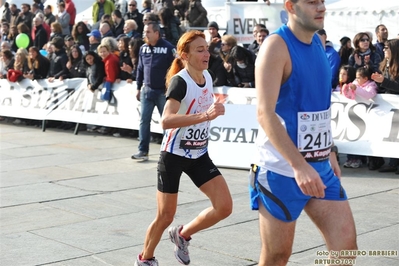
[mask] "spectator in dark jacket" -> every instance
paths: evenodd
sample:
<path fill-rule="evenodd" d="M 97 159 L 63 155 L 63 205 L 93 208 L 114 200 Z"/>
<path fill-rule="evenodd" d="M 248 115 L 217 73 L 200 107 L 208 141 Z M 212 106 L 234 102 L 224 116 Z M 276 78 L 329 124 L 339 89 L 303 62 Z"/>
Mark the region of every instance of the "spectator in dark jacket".
<path fill-rule="evenodd" d="M 59 37 L 55 37 L 50 43 L 54 46 L 54 50 L 55 56 L 54 58 L 50 60 L 50 70 L 48 76 L 48 80 L 53 83 L 54 79 L 58 79 L 62 80 L 68 77 L 69 73 L 68 69 L 66 66 L 68 59 L 68 57 L 65 51 L 64 46 L 64 39 Z"/>
<path fill-rule="evenodd" d="M 33 20 L 33 22 L 35 26 L 35 33 L 33 45 L 39 48 L 40 49 L 42 49 L 44 45 L 48 42 L 47 35 L 47 33 L 44 28 L 42 24 L 43 22 L 41 18 L 39 17 L 35 17 Z"/>
<path fill-rule="evenodd" d="M 14 25 L 10 27 L 10 31 L 8 37 L 9 42 L 11 47 L 11 50 L 15 53 L 17 51 L 18 47 L 16 45 L 16 36 L 18 35 L 18 31 L 17 26 Z"/>
<path fill-rule="evenodd" d="M 253 28 L 253 33 L 254 41 L 248 46 L 248 50 L 249 50 L 255 54 L 257 54 L 259 49 L 259 45 L 257 39 L 257 35 L 261 28 L 265 28 L 267 27 L 263 24 L 256 24 Z"/>
<path fill-rule="evenodd" d="M 111 15 L 112 19 L 114 23 L 114 25 L 113 32 L 115 37 L 117 37 L 122 34 L 123 34 L 123 29 L 125 22 L 125 21 L 122 17 L 122 15 L 120 10 L 114 10 Z"/>
<path fill-rule="evenodd" d="M 345 36 L 340 39 L 341 46 L 338 52 L 341 60 L 340 66 L 341 64 L 341 66 L 349 64 L 348 63 L 348 61 L 350 56 L 353 52 L 354 50 L 352 47 L 351 43 L 351 39 L 348 37 Z"/>
<path fill-rule="evenodd" d="M 218 32 L 219 28 L 218 24 L 214 21 L 213 21 L 208 24 L 208 30 L 210 37 L 210 39 L 208 43 L 209 47 L 209 51 L 212 56 L 218 56 L 220 52 L 221 46 L 221 37 Z"/>
<path fill-rule="evenodd" d="M 101 34 L 99 30 L 93 30 L 87 35 L 89 38 L 90 45 L 89 47 L 89 51 L 92 51 L 97 52 L 97 49 L 99 45 L 101 42 Z"/>
<path fill-rule="evenodd" d="M 147 13 L 151 13 L 152 0 L 143 0 L 142 3 L 142 8 L 143 8 L 141 12 L 141 14 L 145 15 L 143 14 Z"/>
<path fill-rule="evenodd" d="M 29 68 L 28 73 L 24 74 L 24 77 L 33 80 L 39 79 L 43 79 L 47 77 L 49 71 L 50 63 L 48 59 L 42 55 L 37 47 L 33 46 L 29 48 L 29 52 L 28 67 Z"/>
<path fill-rule="evenodd" d="M 11 4 L 10 7 L 10 26 L 16 26 L 17 19 L 19 15 L 19 14 L 21 11 L 17 8 L 16 4 Z"/>
<path fill-rule="evenodd" d="M 173 1 L 174 8 L 178 11 L 178 15 L 180 19 L 181 20 L 185 20 L 185 16 L 187 9 L 188 11 L 189 5 L 189 0 L 175 0 L 176 1 Z"/>
<path fill-rule="evenodd" d="M 50 41 L 51 41 L 56 37 L 58 37 L 63 38 L 62 32 L 62 28 L 60 23 L 58 22 L 54 22 L 51 24 L 51 28 Z"/>
<path fill-rule="evenodd" d="M 14 65 L 14 56 L 11 50 L 2 50 L 1 53 L 2 58 L 1 58 L 0 78 L 5 78 L 7 77 L 7 73 L 9 69 L 13 69 Z"/>
<path fill-rule="evenodd" d="M 379 87 L 379 93 L 385 93 L 399 95 L 399 39 L 391 39 L 386 42 L 383 49 L 384 53 L 384 59 L 380 65 L 380 71 L 382 74 L 376 72 L 372 74 L 371 79 L 375 81 Z M 399 174 L 399 158 L 390 158 L 388 164 L 379 169 L 379 172 L 395 172 L 395 174 Z M 378 169 L 380 167 L 384 164 L 384 159 L 379 157 L 369 157 L 369 169 L 372 170 Z"/>
<path fill-rule="evenodd" d="M 101 34 L 102 39 L 103 38 L 108 37 L 114 37 L 111 24 L 109 22 L 103 21 L 105 22 L 100 23 L 99 30 Z"/>
<path fill-rule="evenodd" d="M 86 77 L 86 68 L 82 59 L 83 59 L 83 55 L 79 45 L 76 44 L 72 46 L 68 55 L 68 61 L 66 65 L 69 70 L 69 78 L 82 78 Z"/>
<path fill-rule="evenodd" d="M 76 44 L 77 44 L 84 47 L 85 51 L 88 51 L 90 46 L 90 44 L 88 34 L 90 34 L 90 32 L 87 26 L 84 22 L 80 21 L 74 26 L 72 30 L 72 34 L 71 34 Z"/>
<path fill-rule="evenodd" d="M 180 37 L 179 31 L 180 27 L 180 22 L 178 18 L 174 16 L 172 9 L 164 7 L 162 8 L 161 8 L 158 14 L 161 26 L 165 35 L 166 36 L 161 36 L 165 39 L 174 45 L 176 45 Z"/>
<path fill-rule="evenodd" d="M 88 89 L 89 89 L 93 92 L 98 89 L 98 88 L 103 82 L 105 77 L 105 73 L 104 64 L 101 58 L 96 52 L 92 51 L 89 51 L 85 54 L 84 59 L 84 63 L 86 67 L 86 76 L 88 80 Z"/>
<path fill-rule="evenodd" d="M 186 13 L 186 20 L 188 20 L 189 26 L 192 27 L 207 27 L 208 24 L 207 13 L 206 9 L 203 7 L 200 0 L 190 0 L 189 5 L 189 7 Z"/>
<path fill-rule="evenodd" d="M 45 18 L 44 21 L 45 19 L 46 24 L 51 25 L 54 21 L 55 23 L 56 19 L 54 15 L 52 13 L 52 7 L 49 5 L 48 4 L 44 10 L 44 14 Z"/>
<path fill-rule="evenodd" d="M 24 23 L 29 29 L 28 33 L 29 32 L 31 31 L 32 25 L 33 16 L 34 16 L 30 11 L 30 5 L 28 4 L 22 4 L 22 10 L 19 14 L 16 20 L 15 25 L 19 25 L 20 23 Z"/>
<path fill-rule="evenodd" d="M 372 72 L 379 72 L 379 65 L 382 60 L 380 56 L 376 51 L 375 47 L 371 44 L 371 40 L 369 35 L 365 32 L 361 32 L 356 34 L 353 40 L 354 46 L 354 50 L 353 54 L 349 57 L 348 64 L 356 69 L 363 66 L 370 65 Z"/>
<path fill-rule="evenodd" d="M 131 71 L 133 74 L 133 80 L 136 81 L 138 64 L 139 62 L 139 54 L 141 47 L 144 43 L 144 41 L 140 38 L 136 39 L 134 39 L 129 42 L 129 51 L 133 66 L 132 70 Z"/>
<path fill-rule="evenodd" d="M 132 83 L 133 79 L 132 72 L 126 71 L 124 70 L 126 65 L 130 66 L 133 70 L 133 66 L 132 61 L 129 52 L 129 44 L 130 38 L 125 36 L 120 38 L 118 42 L 119 56 L 119 66 L 121 70 L 117 81 L 118 83 L 120 80 L 124 80 L 128 82 L 128 83 Z"/>
<path fill-rule="evenodd" d="M 231 74 L 229 78 L 230 80 L 230 84 L 235 84 L 235 86 L 247 88 L 255 88 L 255 55 L 250 51 L 240 46 L 234 46 L 231 50 L 230 56 L 234 59 L 233 69 L 230 73 L 234 74 L 233 76 L 234 80 L 231 80 Z"/>
<path fill-rule="evenodd" d="M 213 86 L 221 86 L 228 85 L 227 78 L 227 72 L 224 66 L 223 65 L 223 60 L 217 55 L 211 55 L 209 59 L 209 69 L 208 69 L 212 77 L 213 81 Z"/>
<path fill-rule="evenodd" d="M 1 19 L 7 21 L 8 23 L 11 19 L 11 11 L 10 9 L 9 4 L 10 3 L 6 2 L 5 1 L 4 6 L 2 17 Z"/>
<path fill-rule="evenodd" d="M 121 70 L 125 72 L 133 74 L 132 75 L 132 80 L 136 80 L 138 62 L 139 60 L 139 52 L 141 47 L 144 43 L 144 42 L 141 38 L 137 38 L 135 39 L 129 39 L 129 47 L 128 45 L 130 60 L 131 64 L 126 64 L 122 65 Z"/>
<path fill-rule="evenodd" d="M 3 22 L 1 26 L 2 26 L 1 42 L 5 41 L 9 41 L 8 37 L 10 30 L 10 24 L 7 22 Z"/>
<path fill-rule="evenodd" d="M 137 2 L 134 0 L 130 0 L 128 6 L 128 13 L 127 11 L 124 17 L 125 22 L 127 20 L 133 19 L 136 22 L 137 26 L 137 31 L 141 33 L 143 32 L 144 25 L 143 22 L 143 14 L 140 13 L 137 8 Z"/>

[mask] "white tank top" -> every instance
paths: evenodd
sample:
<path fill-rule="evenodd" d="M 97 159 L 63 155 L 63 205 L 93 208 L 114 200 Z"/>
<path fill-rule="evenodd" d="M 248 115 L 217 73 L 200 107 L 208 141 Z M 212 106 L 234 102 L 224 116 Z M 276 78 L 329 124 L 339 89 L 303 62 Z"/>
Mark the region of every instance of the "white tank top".
<path fill-rule="evenodd" d="M 161 147 L 161 151 L 165 151 L 177 155 L 192 159 L 198 158 L 207 152 L 207 149 L 209 133 L 210 121 L 206 121 L 201 123 L 185 127 L 167 129 L 164 135 Z M 203 113 L 207 111 L 209 107 L 213 104 L 214 100 L 212 79 L 207 70 L 203 71 L 203 75 L 205 78 L 205 86 L 203 87 L 198 86 L 190 76 L 185 68 L 175 75 L 177 75 L 184 79 L 187 85 L 186 93 L 185 97 L 181 100 L 181 104 L 177 114 L 194 114 Z"/>

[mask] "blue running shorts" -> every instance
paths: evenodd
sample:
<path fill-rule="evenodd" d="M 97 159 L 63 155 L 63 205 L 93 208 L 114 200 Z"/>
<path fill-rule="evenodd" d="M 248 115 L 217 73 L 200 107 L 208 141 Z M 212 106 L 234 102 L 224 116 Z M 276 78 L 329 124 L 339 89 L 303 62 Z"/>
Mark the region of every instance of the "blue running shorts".
<path fill-rule="evenodd" d="M 303 194 L 296 182 L 295 178 L 284 176 L 252 164 L 250 172 L 250 180 L 249 189 L 251 201 L 251 210 L 259 210 L 259 202 L 261 201 L 270 214 L 271 214 L 278 219 L 287 222 L 293 221 L 297 219 L 307 203 L 312 197 Z M 326 172 L 319 173 L 326 187 L 324 200 L 331 200 L 340 201 L 347 200 L 347 195 L 338 177 L 334 175 L 333 171 L 330 167 Z M 261 179 L 262 184 L 258 182 Z"/>

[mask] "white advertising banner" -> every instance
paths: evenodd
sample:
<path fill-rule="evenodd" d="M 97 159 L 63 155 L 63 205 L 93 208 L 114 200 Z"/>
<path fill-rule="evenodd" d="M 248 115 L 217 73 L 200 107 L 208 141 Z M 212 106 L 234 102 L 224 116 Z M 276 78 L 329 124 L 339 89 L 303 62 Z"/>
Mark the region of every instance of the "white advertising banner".
<path fill-rule="evenodd" d="M 399 158 L 399 95 L 378 95 L 373 99 L 368 101 L 358 97 L 354 100 L 350 100 L 336 92 L 332 96 L 332 104 L 331 109 L 333 138 L 341 153 L 388 157 Z M 254 143 L 257 134 L 258 126 L 256 115 L 256 94 L 255 89 L 250 89 L 219 87 L 214 89 L 216 97 L 224 99 L 226 108 L 226 115 L 218 118 L 212 123 L 210 132 L 211 140 L 209 146 L 210 153 L 215 164 L 219 166 L 228 166 L 236 168 L 248 168 L 252 162 L 253 154 L 257 151 Z"/>
<path fill-rule="evenodd" d="M 272 32 L 278 28 L 283 24 L 287 22 L 287 15 L 282 4 L 272 4 L 269 6 L 262 2 L 229 2 L 226 3 L 227 23 L 228 23 L 227 30 L 227 34 L 235 36 L 237 38 L 237 42 L 243 44 L 251 44 L 254 40 L 253 33 L 253 29 L 256 24 L 264 24 L 269 31 Z"/>
<path fill-rule="evenodd" d="M 18 83 L 10 83 L 6 80 L 0 80 L 0 115 L 5 116 L 41 120 L 56 120 L 120 128 L 139 129 L 140 111 L 140 103 L 136 99 L 136 85 L 123 82 L 113 85 L 114 97 L 110 103 L 100 100 L 100 90 L 93 93 L 86 88 L 86 79 L 70 79 L 62 81 L 50 82 L 44 80 L 34 81 L 24 80 Z M 352 101 L 337 93 L 333 93 L 331 110 L 333 138 L 341 153 L 378 156 L 399 158 L 399 96 L 386 94 L 380 95 L 369 101 L 358 98 Z M 256 116 L 256 90 L 230 87 L 215 87 L 214 92 L 216 97 L 222 99 L 226 108 L 226 114 L 217 118 L 211 123 L 209 149 L 212 158 L 216 165 L 235 168 L 248 168 L 256 151 L 255 142 L 258 131 L 258 124 Z M 161 117 L 155 108 L 150 131 L 159 133 L 163 132 L 159 122 Z"/>
<path fill-rule="evenodd" d="M 113 85 L 113 99 L 109 103 L 100 99 L 101 93 L 98 89 L 93 93 L 87 89 L 87 80 L 83 78 L 77 78 L 75 79 L 67 79 L 62 81 L 56 80 L 52 83 L 45 80 L 32 81 L 25 79 L 20 82 L 15 83 L 11 83 L 3 79 L 0 80 L 0 115 L 5 116 L 41 120 L 55 120 L 97 125 L 111 127 L 133 129 L 139 130 L 140 114 L 140 102 L 136 100 L 136 84 L 127 84 L 125 80 Z M 162 133 L 163 131 L 159 123 L 160 117 L 158 110 L 154 109 L 151 128 L 152 132 Z"/>

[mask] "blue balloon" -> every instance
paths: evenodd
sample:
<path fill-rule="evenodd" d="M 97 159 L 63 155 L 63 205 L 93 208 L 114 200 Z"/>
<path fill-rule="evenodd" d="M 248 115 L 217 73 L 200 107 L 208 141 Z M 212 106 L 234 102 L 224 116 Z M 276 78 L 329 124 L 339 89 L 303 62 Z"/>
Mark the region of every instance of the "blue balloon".
<path fill-rule="evenodd" d="M 40 50 L 40 54 L 44 56 L 47 56 L 48 52 L 45 50 Z"/>

